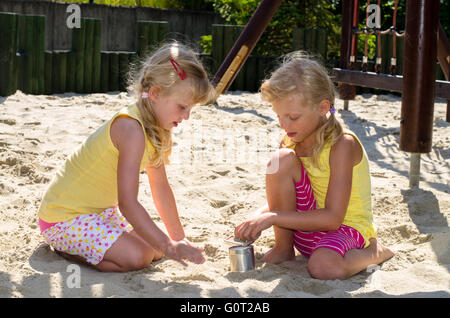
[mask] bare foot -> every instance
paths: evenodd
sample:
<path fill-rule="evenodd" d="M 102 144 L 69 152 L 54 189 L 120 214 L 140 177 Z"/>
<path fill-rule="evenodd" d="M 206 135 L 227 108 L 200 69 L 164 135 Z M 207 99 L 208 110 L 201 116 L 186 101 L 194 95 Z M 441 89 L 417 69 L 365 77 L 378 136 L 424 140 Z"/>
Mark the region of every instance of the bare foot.
<path fill-rule="evenodd" d="M 293 248 L 287 249 L 280 249 L 279 247 L 275 246 L 271 249 L 264 255 L 263 260 L 268 263 L 274 264 L 278 264 L 287 261 L 291 261 L 295 260 L 295 252 Z"/>
<path fill-rule="evenodd" d="M 371 238 L 370 240 L 369 238 L 370 244 L 369 248 L 376 250 L 375 254 L 376 256 L 376 264 L 379 264 L 393 257 L 395 254 L 393 251 L 383 245 L 378 241 L 374 238 Z"/>

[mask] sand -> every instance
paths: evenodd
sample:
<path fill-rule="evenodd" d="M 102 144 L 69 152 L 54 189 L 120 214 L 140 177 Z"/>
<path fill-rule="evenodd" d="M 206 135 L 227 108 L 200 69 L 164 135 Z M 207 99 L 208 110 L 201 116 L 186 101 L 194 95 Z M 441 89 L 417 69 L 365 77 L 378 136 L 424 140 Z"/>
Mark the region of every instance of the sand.
<path fill-rule="evenodd" d="M 174 130 L 175 147 L 171 165 L 167 167 L 168 177 L 174 191 L 180 216 L 188 238 L 205 251 L 206 262 L 201 265 L 190 264 L 187 268 L 165 257 L 144 270 L 127 273 L 102 273 L 85 266 L 78 267 L 80 281 L 76 280 L 77 269 L 66 260 L 54 254 L 42 239 L 37 222 L 37 211 L 42 196 L 51 179 L 68 154 L 119 109 L 134 102 L 126 93 L 117 93 L 82 95 L 73 94 L 32 96 L 19 92 L 0 101 L 0 297 L 227 297 L 450 297 L 450 186 L 450 124 L 445 122 L 446 103 L 441 100 L 436 103 L 432 152 L 422 155 L 420 188 L 409 189 L 409 154 L 398 150 L 401 98 L 391 95 L 362 95 L 351 101 L 349 111 L 343 111 L 343 101 L 337 101 L 337 116 L 359 136 L 369 156 L 372 181 L 374 219 L 380 241 L 397 253 L 375 270 L 364 271 L 345 281 L 322 281 L 311 278 L 306 270 L 307 260 L 299 254 L 295 261 L 274 265 L 262 263 L 262 256 L 274 243 L 272 230 L 265 231 L 255 243 L 256 269 L 246 273 L 233 273 L 229 271 L 228 251 L 222 240 L 242 221 L 265 201 L 264 183 L 266 164 L 272 151 L 277 148 L 281 132 L 275 115 L 268 104 L 261 101 L 259 94 L 235 92 L 220 96 L 217 105 L 195 106 L 190 119 Z M 147 178 L 143 173 L 140 179 L 139 200 L 158 225 L 163 226 L 154 206 Z"/>

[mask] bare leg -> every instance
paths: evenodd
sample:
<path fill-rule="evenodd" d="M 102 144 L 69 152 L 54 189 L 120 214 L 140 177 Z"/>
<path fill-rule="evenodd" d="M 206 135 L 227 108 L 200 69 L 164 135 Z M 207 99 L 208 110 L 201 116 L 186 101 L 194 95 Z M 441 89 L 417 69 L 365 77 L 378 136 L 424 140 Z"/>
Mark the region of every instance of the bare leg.
<path fill-rule="evenodd" d="M 124 272 L 138 270 L 148 267 L 152 261 L 161 259 L 163 255 L 162 252 L 158 251 L 153 248 L 146 242 L 134 231 L 128 233 L 124 232 L 106 252 L 102 261 L 96 265 L 89 264 L 83 257 L 58 251 L 55 252 L 70 261 L 90 266 L 100 271 L 107 272 Z"/>
<path fill-rule="evenodd" d="M 274 164 L 273 160 L 278 160 L 279 167 L 275 173 L 266 174 L 266 192 L 269 211 L 296 211 L 296 195 L 295 182 L 300 181 L 301 173 L 299 162 L 294 152 L 287 149 L 280 149 L 276 157 L 273 158 L 269 164 L 269 167 Z M 276 264 L 295 259 L 295 252 L 293 246 L 293 230 L 273 226 L 275 237 L 275 246 L 265 254 L 264 259 L 265 262 Z"/>
<path fill-rule="evenodd" d="M 330 249 L 324 248 L 319 248 L 312 254 L 308 264 L 308 271 L 312 277 L 323 280 L 346 279 L 368 268 L 369 265 L 377 265 L 389 259 L 395 255 L 391 250 L 384 246 L 375 239 L 370 239 L 370 246 L 364 249 L 351 249 L 343 257 L 338 253 Z"/>

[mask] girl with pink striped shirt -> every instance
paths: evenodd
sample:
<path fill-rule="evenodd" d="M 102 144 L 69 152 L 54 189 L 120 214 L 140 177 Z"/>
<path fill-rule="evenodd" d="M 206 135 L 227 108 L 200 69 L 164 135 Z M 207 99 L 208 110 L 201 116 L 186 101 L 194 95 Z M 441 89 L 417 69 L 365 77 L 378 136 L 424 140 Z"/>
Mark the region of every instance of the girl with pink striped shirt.
<path fill-rule="evenodd" d="M 257 239 L 263 230 L 273 226 L 275 237 L 275 246 L 265 254 L 264 261 L 271 263 L 280 263 L 284 261 L 295 260 L 295 249 L 308 259 L 308 271 L 312 277 L 320 279 L 345 279 L 365 269 L 371 264 L 379 264 L 393 256 L 392 251 L 377 242 L 372 213 L 370 175 L 367 155 L 363 146 L 356 135 L 350 131 L 344 130 L 335 116 L 335 93 L 333 84 L 326 71 L 320 64 L 297 51 L 287 56 L 280 67 L 261 85 L 261 97 L 271 103 L 274 111 L 277 115 L 281 127 L 286 133 L 279 150 L 269 162 L 266 177 L 267 205 L 259 209 L 255 215 L 235 228 L 235 236 L 242 240 L 251 241 Z"/>

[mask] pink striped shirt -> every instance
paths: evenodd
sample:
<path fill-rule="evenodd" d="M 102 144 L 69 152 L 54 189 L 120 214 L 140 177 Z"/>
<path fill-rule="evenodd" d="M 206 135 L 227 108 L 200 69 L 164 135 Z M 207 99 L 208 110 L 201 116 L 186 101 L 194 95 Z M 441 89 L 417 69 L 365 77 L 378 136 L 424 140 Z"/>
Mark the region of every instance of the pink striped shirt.
<path fill-rule="evenodd" d="M 343 256 L 349 250 L 353 248 L 363 248 L 365 244 L 365 240 L 359 232 L 351 227 L 342 224 L 337 231 L 320 231 L 314 232 L 294 231 L 294 246 L 304 256 L 309 257 L 318 247 L 332 249 Z M 309 178 L 306 170 L 301 163 L 301 179 L 297 184 L 295 182 L 297 202 L 297 206 L 296 210 L 299 212 L 316 209 L 316 203 Z"/>

